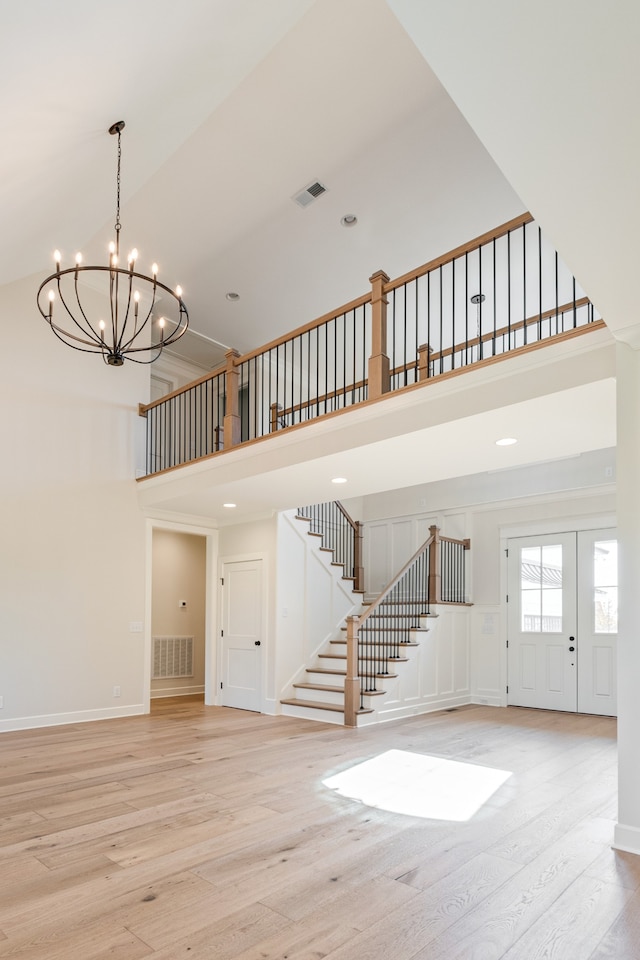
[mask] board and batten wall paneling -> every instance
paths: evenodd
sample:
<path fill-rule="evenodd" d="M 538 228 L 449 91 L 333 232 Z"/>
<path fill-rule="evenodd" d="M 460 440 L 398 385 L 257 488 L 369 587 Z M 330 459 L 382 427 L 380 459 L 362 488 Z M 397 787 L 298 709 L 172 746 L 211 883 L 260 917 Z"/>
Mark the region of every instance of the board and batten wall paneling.
<path fill-rule="evenodd" d="M 423 543 L 428 539 L 430 526 L 437 522 L 433 517 L 417 516 L 413 517 L 392 518 L 364 523 L 365 589 L 368 594 L 376 595 L 380 593 Z"/>

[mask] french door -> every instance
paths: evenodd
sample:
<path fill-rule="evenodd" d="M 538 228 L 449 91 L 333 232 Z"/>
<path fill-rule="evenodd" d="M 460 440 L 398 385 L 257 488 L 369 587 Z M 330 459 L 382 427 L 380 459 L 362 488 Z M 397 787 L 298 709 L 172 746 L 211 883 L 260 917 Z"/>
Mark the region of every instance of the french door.
<path fill-rule="evenodd" d="M 617 563 L 617 543 L 615 530 L 596 530 L 512 539 L 508 543 L 508 704 L 566 711 L 616 715 Z"/>

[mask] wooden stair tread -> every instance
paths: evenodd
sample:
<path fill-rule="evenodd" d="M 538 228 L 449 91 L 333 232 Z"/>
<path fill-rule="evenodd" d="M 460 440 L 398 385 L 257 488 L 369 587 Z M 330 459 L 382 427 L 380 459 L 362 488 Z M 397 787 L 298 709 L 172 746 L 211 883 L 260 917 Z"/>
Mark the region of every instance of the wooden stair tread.
<path fill-rule="evenodd" d="M 344 713 L 344 706 L 317 701 L 313 701 L 296 698 L 280 699 L 281 704 L 325 710 L 340 713 Z M 372 708 L 360 708 L 356 711 L 356 715 L 360 715 L 369 714 L 374 712 Z"/>
<path fill-rule="evenodd" d="M 280 703 L 286 705 L 298 706 L 340 713 L 344 713 L 344 706 L 339 704 L 330 703 L 322 701 L 316 701 L 297 698 L 280 699 Z"/>
<path fill-rule="evenodd" d="M 295 688 L 323 691 L 327 692 L 344 693 L 344 689 L 342 686 L 338 686 L 326 684 L 320 684 L 304 682 L 298 682 L 291 685 Z M 380 696 L 385 695 L 386 691 L 382 690 L 374 690 L 372 691 L 366 691 L 366 696 Z"/>
<path fill-rule="evenodd" d="M 404 647 L 418 647 L 419 643 L 412 641 L 399 641 L 399 646 Z M 388 645 L 383 641 L 367 641 L 367 646 L 383 646 Z M 347 645 L 347 639 L 338 639 L 330 641 L 331 644 Z M 428 632 L 425 629 L 424 632 Z"/>
<path fill-rule="evenodd" d="M 359 660 L 372 661 L 374 662 L 380 659 L 392 660 L 395 662 L 408 662 L 409 658 L 397 657 L 389 655 L 378 658 L 379 657 L 372 657 L 360 656 Z M 327 659 L 346 660 L 348 656 L 340 654 L 328 653 L 330 654 L 319 654 L 318 657 L 322 659 Z"/>
<path fill-rule="evenodd" d="M 320 667 L 308 667 L 305 672 L 341 676 L 346 676 L 346 669 L 341 670 L 339 669 Z"/>

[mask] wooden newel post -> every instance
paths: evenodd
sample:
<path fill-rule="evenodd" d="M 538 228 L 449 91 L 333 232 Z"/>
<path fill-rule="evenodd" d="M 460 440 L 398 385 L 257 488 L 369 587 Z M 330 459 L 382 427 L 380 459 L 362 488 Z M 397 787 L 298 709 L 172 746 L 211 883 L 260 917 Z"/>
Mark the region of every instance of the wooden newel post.
<path fill-rule="evenodd" d="M 346 726 L 357 727 L 357 714 L 360 703 L 360 682 L 358 674 L 358 617 L 354 615 L 346 617 L 347 627 L 347 654 L 346 675 L 344 683 L 344 722 Z"/>
<path fill-rule="evenodd" d="M 364 590 L 363 548 L 363 523 L 360 521 L 356 521 L 354 535 L 354 590 L 359 591 Z"/>
<path fill-rule="evenodd" d="M 430 536 L 434 538 L 429 550 L 428 594 L 428 600 L 429 604 L 435 604 L 439 602 L 441 598 L 441 579 L 440 556 L 440 545 L 439 528 L 433 524 L 429 529 Z"/>
<path fill-rule="evenodd" d="M 433 351 L 429 344 L 423 344 L 418 347 L 418 381 L 422 382 L 430 377 L 430 363 L 431 355 Z"/>
<path fill-rule="evenodd" d="M 372 351 L 368 363 L 368 399 L 376 399 L 389 392 L 390 388 L 390 368 L 389 359 L 386 353 L 387 339 L 387 299 L 384 289 L 384 284 L 389 282 L 389 278 L 384 271 L 378 271 L 370 277 L 372 288 L 371 310 L 372 322 Z"/>
<path fill-rule="evenodd" d="M 280 426 L 280 413 L 283 409 L 281 404 L 276 402 L 271 404 L 270 409 L 270 432 L 276 432 Z"/>
<path fill-rule="evenodd" d="M 241 443 L 241 421 L 239 411 L 239 376 L 235 361 L 240 355 L 236 349 L 229 349 L 225 355 L 227 363 L 226 374 L 226 401 L 224 421 L 224 450 Z"/>

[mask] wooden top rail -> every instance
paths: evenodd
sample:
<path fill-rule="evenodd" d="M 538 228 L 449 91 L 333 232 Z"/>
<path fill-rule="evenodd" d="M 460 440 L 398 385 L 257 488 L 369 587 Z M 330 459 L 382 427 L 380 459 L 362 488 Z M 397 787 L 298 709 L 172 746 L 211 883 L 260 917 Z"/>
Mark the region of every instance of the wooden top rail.
<path fill-rule="evenodd" d="M 385 294 L 428 273 L 479 248 L 492 241 L 500 238 L 510 232 L 533 221 L 533 216 L 527 212 L 484 234 L 434 259 L 394 280 L 385 283 L 383 288 Z"/>
<path fill-rule="evenodd" d="M 437 540 L 437 534 L 431 534 L 430 536 L 413 555 L 400 571 L 384 589 L 376 600 L 370 605 L 366 611 L 357 618 L 353 618 L 356 622 L 358 631 L 362 625 L 379 606 L 390 592 L 418 558 Z"/>
<path fill-rule="evenodd" d="M 357 522 L 353 520 L 340 501 L 336 500 L 335 502 L 340 512 L 345 519 L 354 531 L 357 532 L 358 528 Z"/>
<path fill-rule="evenodd" d="M 139 416 L 146 416 L 147 411 L 171 400 L 206 382 L 222 375 L 226 372 L 226 364 L 225 364 L 193 381 L 191 381 L 182 387 L 178 388 L 170 393 L 146 404 L 139 403 Z"/>
<path fill-rule="evenodd" d="M 239 366 L 253 359 L 293 340 L 300 336 L 337 318 L 355 310 L 371 301 L 371 291 L 335 310 L 328 313 L 298 328 L 284 336 L 275 339 L 267 344 L 239 357 L 235 364 Z"/>

